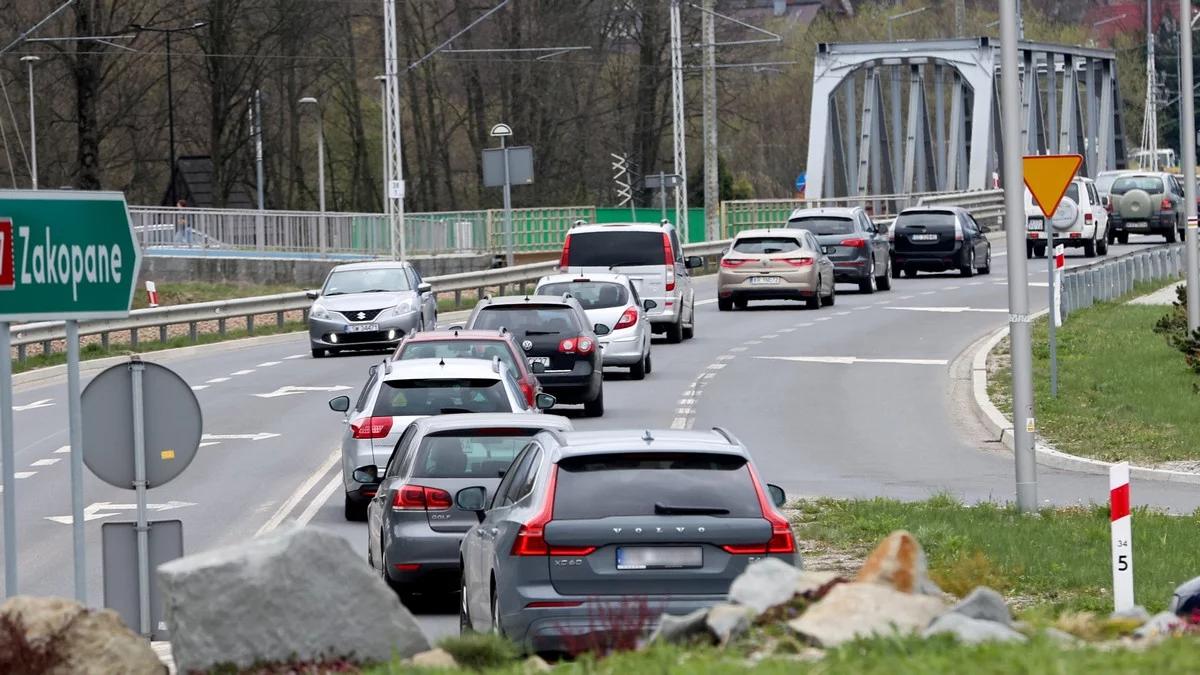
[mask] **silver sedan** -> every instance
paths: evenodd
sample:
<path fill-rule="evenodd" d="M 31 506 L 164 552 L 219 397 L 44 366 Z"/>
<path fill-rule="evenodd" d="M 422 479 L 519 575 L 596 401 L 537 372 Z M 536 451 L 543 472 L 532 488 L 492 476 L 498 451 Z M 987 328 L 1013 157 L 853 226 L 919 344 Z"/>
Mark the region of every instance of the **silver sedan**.
<path fill-rule="evenodd" d="M 561 274 L 544 277 L 538 282 L 535 294 L 560 296 L 567 292 L 581 304 L 591 324 L 607 326 L 612 331 L 602 335 L 597 330 L 598 340 L 602 350 L 603 365 L 629 368 L 632 379 L 641 380 L 651 371 L 651 344 L 652 330 L 647 316 L 648 310 L 658 306 L 654 300 L 642 300 L 627 276 L 618 274 L 595 274 L 579 275 Z"/>

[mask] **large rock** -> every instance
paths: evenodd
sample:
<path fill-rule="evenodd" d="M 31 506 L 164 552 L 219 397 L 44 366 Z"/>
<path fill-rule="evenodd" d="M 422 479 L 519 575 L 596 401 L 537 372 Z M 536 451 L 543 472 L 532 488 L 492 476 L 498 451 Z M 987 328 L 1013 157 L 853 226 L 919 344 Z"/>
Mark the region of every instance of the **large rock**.
<path fill-rule="evenodd" d="M 745 571 L 734 580 L 729 590 L 729 600 L 754 610 L 755 615 L 761 614 L 772 607 L 783 604 L 791 600 L 796 591 L 797 585 L 803 576 L 803 572 L 795 567 L 775 558 L 768 558 L 750 564 Z"/>
<path fill-rule="evenodd" d="M 846 581 L 838 572 L 824 571 L 802 570 L 800 576 L 796 579 L 794 594 L 809 599 L 819 599 L 822 589 L 839 580 Z"/>
<path fill-rule="evenodd" d="M 942 592 L 933 581 L 928 578 L 927 560 L 920 544 L 912 534 L 906 531 L 899 530 L 892 533 L 880 543 L 865 561 L 855 580 L 859 582 L 882 584 L 904 593 L 919 593 L 940 596 Z"/>
<path fill-rule="evenodd" d="M 1175 590 L 1167 611 L 1186 618 L 1190 618 L 1192 614 L 1200 610 L 1200 577 L 1196 577 L 1178 586 Z"/>
<path fill-rule="evenodd" d="M 913 633 L 922 630 L 947 609 L 938 598 L 898 591 L 885 585 L 870 583 L 845 583 L 834 586 L 824 598 L 812 606 L 800 617 L 789 622 L 789 627 L 820 646 L 830 648 L 856 638 Z"/>
<path fill-rule="evenodd" d="M 685 615 L 679 615 L 663 614 L 657 627 L 650 637 L 648 642 L 677 643 L 682 643 L 690 641 L 700 636 L 705 636 L 709 635 L 706 623 L 708 608 L 701 608 Z"/>
<path fill-rule="evenodd" d="M 24 640 L 35 645 L 45 645 L 47 651 L 61 656 L 51 668 L 41 671 L 40 675 L 103 675 L 118 673 L 133 675 L 164 675 L 166 669 L 146 640 L 126 627 L 118 615 L 110 610 L 89 610 L 73 600 L 51 597 L 15 596 L 0 604 L 0 614 L 24 629 Z M 0 634 L 0 651 L 12 652 L 14 646 L 2 644 L 11 638 L 6 634 Z"/>
<path fill-rule="evenodd" d="M 706 617 L 706 624 L 708 629 L 721 645 L 725 645 L 744 634 L 749 629 L 753 615 L 753 610 L 747 607 L 735 604 L 723 603 L 710 608 Z"/>
<path fill-rule="evenodd" d="M 410 660 L 410 664 L 423 668 L 436 668 L 453 669 L 458 668 L 458 664 L 451 654 L 440 648 L 436 648 L 431 650 L 418 653 L 413 656 Z"/>
<path fill-rule="evenodd" d="M 159 567 L 158 576 L 176 665 L 180 672 L 205 671 L 223 663 L 241 668 L 260 663 L 346 658 L 363 663 L 410 657 L 430 647 L 411 614 L 400 603 L 397 597 L 342 537 L 321 529 L 289 527 L 251 541 L 175 560 Z"/>
<path fill-rule="evenodd" d="M 1000 642 L 1026 642 L 1027 638 L 1004 623 L 971 617 L 955 611 L 951 611 L 937 618 L 921 633 L 925 637 L 941 634 L 952 634 L 960 643 L 971 644 L 993 641 Z"/>
<path fill-rule="evenodd" d="M 1010 611 L 1002 595 L 993 589 L 983 586 L 976 588 L 965 598 L 953 607 L 951 611 L 971 618 L 1009 625 L 1011 621 Z"/>

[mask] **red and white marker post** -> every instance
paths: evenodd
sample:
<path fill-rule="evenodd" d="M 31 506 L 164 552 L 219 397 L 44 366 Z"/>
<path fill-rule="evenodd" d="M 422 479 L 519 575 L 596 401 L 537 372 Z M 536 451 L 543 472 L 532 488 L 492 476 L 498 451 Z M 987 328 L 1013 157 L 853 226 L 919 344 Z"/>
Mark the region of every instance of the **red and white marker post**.
<path fill-rule="evenodd" d="M 1131 609 L 1135 606 L 1134 595 L 1133 560 L 1131 529 L 1129 465 L 1126 461 L 1110 466 L 1110 510 L 1112 549 L 1112 564 L 1114 611 L 1118 612 Z"/>
<path fill-rule="evenodd" d="M 159 298 L 156 288 L 155 282 L 146 280 L 145 285 L 148 297 L 148 306 L 152 308 L 158 306 Z"/>

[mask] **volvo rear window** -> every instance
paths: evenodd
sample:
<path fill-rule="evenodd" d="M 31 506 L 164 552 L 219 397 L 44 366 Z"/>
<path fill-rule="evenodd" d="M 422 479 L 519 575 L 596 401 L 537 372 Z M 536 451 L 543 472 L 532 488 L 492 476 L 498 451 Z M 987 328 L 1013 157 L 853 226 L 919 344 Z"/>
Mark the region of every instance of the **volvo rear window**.
<path fill-rule="evenodd" d="M 428 358 L 442 359 L 447 358 L 469 358 L 489 360 L 497 356 L 514 373 L 522 373 L 514 359 L 512 352 L 503 340 L 479 340 L 453 339 L 455 340 L 421 341 L 408 343 L 397 356 L 397 360 L 406 360 Z"/>
<path fill-rule="evenodd" d="M 854 232 L 854 221 L 847 217 L 830 217 L 826 216 L 814 217 L 804 217 L 788 220 L 788 227 L 804 229 L 809 231 L 816 235 L 831 235 L 848 234 Z"/>
<path fill-rule="evenodd" d="M 610 230 L 569 234 L 568 267 L 600 267 L 665 265 L 665 257 L 662 232 L 614 229 Z"/>
<path fill-rule="evenodd" d="M 501 380 L 477 378 L 440 378 L 387 381 L 382 383 L 373 411 L 373 417 L 422 416 L 453 413 L 512 412 L 507 393 Z"/>
<path fill-rule="evenodd" d="M 752 254 L 769 254 L 789 252 L 803 249 L 800 242 L 793 237 L 743 237 L 735 240 L 731 250 L 741 253 Z"/>
<path fill-rule="evenodd" d="M 745 458 L 731 455 L 667 453 L 623 453 L 570 457 L 561 460 L 558 468 L 553 515 L 555 520 L 593 519 L 614 516 L 641 516 L 698 514 L 742 518 L 761 517 L 762 513 Z"/>
<path fill-rule="evenodd" d="M 422 440 L 418 449 L 413 472 L 413 477 L 442 478 L 477 478 L 499 479 L 501 473 L 507 470 L 515 457 L 528 443 L 530 438 L 541 430 L 540 428 L 487 428 L 483 429 L 467 429 L 438 432 L 428 435 Z"/>
<path fill-rule="evenodd" d="M 895 225 L 897 229 L 908 226 L 941 227 L 953 227 L 957 221 L 954 213 L 946 211 L 920 211 L 911 213 L 902 213 L 895 219 Z"/>
<path fill-rule="evenodd" d="M 1122 195 L 1132 190 L 1142 190 L 1152 194 L 1160 194 L 1164 193 L 1163 181 L 1157 177 L 1148 176 L 1144 177 L 1140 176 L 1126 176 L 1121 177 L 1114 181 L 1110 191 L 1111 194 Z"/>
<path fill-rule="evenodd" d="M 617 307 L 626 305 L 628 301 L 628 290 L 621 284 L 609 282 L 579 281 L 547 283 L 536 290 L 537 295 L 560 296 L 568 292 L 576 299 L 585 310 Z"/>
<path fill-rule="evenodd" d="M 480 311 L 471 327 L 473 329 L 498 329 L 503 327 L 513 332 L 526 333 L 532 331 L 546 334 L 575 333 L 579 331 L 574 311 L 569 307 L 561 305 L 494 305 L 485 307 Z"/>

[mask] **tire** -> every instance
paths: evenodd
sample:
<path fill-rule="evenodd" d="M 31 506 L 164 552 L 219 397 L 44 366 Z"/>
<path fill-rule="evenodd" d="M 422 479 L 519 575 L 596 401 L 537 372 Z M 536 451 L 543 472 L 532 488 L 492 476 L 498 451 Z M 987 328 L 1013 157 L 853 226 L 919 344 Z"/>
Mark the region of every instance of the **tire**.
<path fill-rule="evenodd" d="M 671 325 L 667 328 L 666 335 L 667 341 L 673 344 L 677 344 L 683 341 L 683 335 L 682 316 L 679 321 Z"/>
<path fill-rule="evenodd" d="M 460 634 L 466 634 L 473 633 L 474 629 L 470 618 L 469 609 L 467 598 L 468 598 L 465 579 L 465 573 L 460 577 L 460 601 L 459 606 Z"/>
<path fill-rule="evenodd" d="M 682 329 L 682 337 L 685 341 L 694 338 L 695 328 L 694 324 L 695 320 L 693 315 L 693 321 L 691 325 L 684 326 Z"/>
<path fill-rule="evenodd" d="M 824 304 L 827 306 L 834 306 L 836 299 L 836 283 L 831 283 L 829 295 L 824 298 Z"/>
<path fill-rule="evenodd" d="M 645 370 L 646 374 L 652 373 L 652 361 L 651 354 L 647 353 L 645 360 Z"/>
<path fill-rule="evenodd" d="M 1084 254 L 1086 258 L 1092 258 L 1096 257 L 1097 248 L 1096 241 L 1094 239 L 1084 242 Z"/>
<path fill-rule="evenodd" d="M 805 305 L 806 309 L 815 310 L 821 308 L 823 299 L 820 294 L 820 283 L 818 280 L 817 288 L 813 296 L 805 299 Z"/>
<path fill-rule="evenodd" d="M 874 268 L 873 264 L 868 271 L 864 280 L 860 281 L 858 285 L 860 294 L 872 294 L 876 291 L 875 286 Z"/>
<path fill-rule="evenodd" d="M 991 270 L 991 250 L 990 245 L 987 250 L 984 266 L 979 269 L 979 273 L 982 275 L 986 275 L 990 274 Z"/>
<path fill-rule="evenodd" d="M 491 592 L 491 617 L 492 631 L 496 636 L 504 637 L 504 632 L 499 620 L 498 601 L 497 594 L 494 586 Z"/>
<path fill-rule="evenodd" d="M 1175 228 L 1170 228 L 1164 236 L 1167 243 L 1175 243 L 1177 240 L 1177 233 Z"/>
<path fill-rule="evenodd" d="M 729 298 L 718 298 L 717 305 L 718 303 L 718 310 L 724 312 L 733 310 L 733 301 L 731 297 Z"/>
<path fill-rule="evenodd" d="M 876 286 L 879 291 L 887 291 L 891 290 L 891 279 L 897 276 L 894 271 L 889 260 L 886 264 L 885 262 L 886 267 L 883 275 L 876 277 Z"/>
<path fill-rule="evenodd" d="M 889 262 L 890 273 L 891 279 L 897 279 L 901 278 L 903 270 L 902 268 L 898 268 L 894 266 Z"/>
<path fill-rule="evenodd" d="M 367 505 L 354 502 L 347 493 L 344 497 L 344 516 L 347 521 L 356 522 L 362 522 L 367 520 Z"/>
<path fill-rule="evenodd" d="M 586 417 L 601 417 L 604 413 L 603 387 L 595 399 L 584 403 L 584 413 Z"/>
<path fill-rule="evenodd" d="M 646 375 L 646 357 L 644 357 L 638 361 L 638 363 L 630 367 L 630 378 L 634 380 L 643 380 Z"/>
<path fill-rule="evenodd" d="M 1109 248 L 1109 238 L 1106 234 L 1106 237 L 1097 240 L 1097 253 L 1101 256 L 1107 256 Z"/>
<path fill-rule="evenodd" d="M 327 350 L 323 349 L 314 348 L 311 350 L 312 358 L 317 359 L 324 358 L 328 354 Z"/>
<path fill-rule="evenodd" d="M 1121 245 L 1127 245 L 1129 242 L 1129 232 L 1123 232 L 1116 235 L 1118 240 Z"/>
<path fill-rule="evenodd" d="M 965 263 L 960 269 L 961 276 L 966 277 L 970 277 L 974 276 L 975 270 L 975 258 L 974 249 L 968 251 Z"/>

